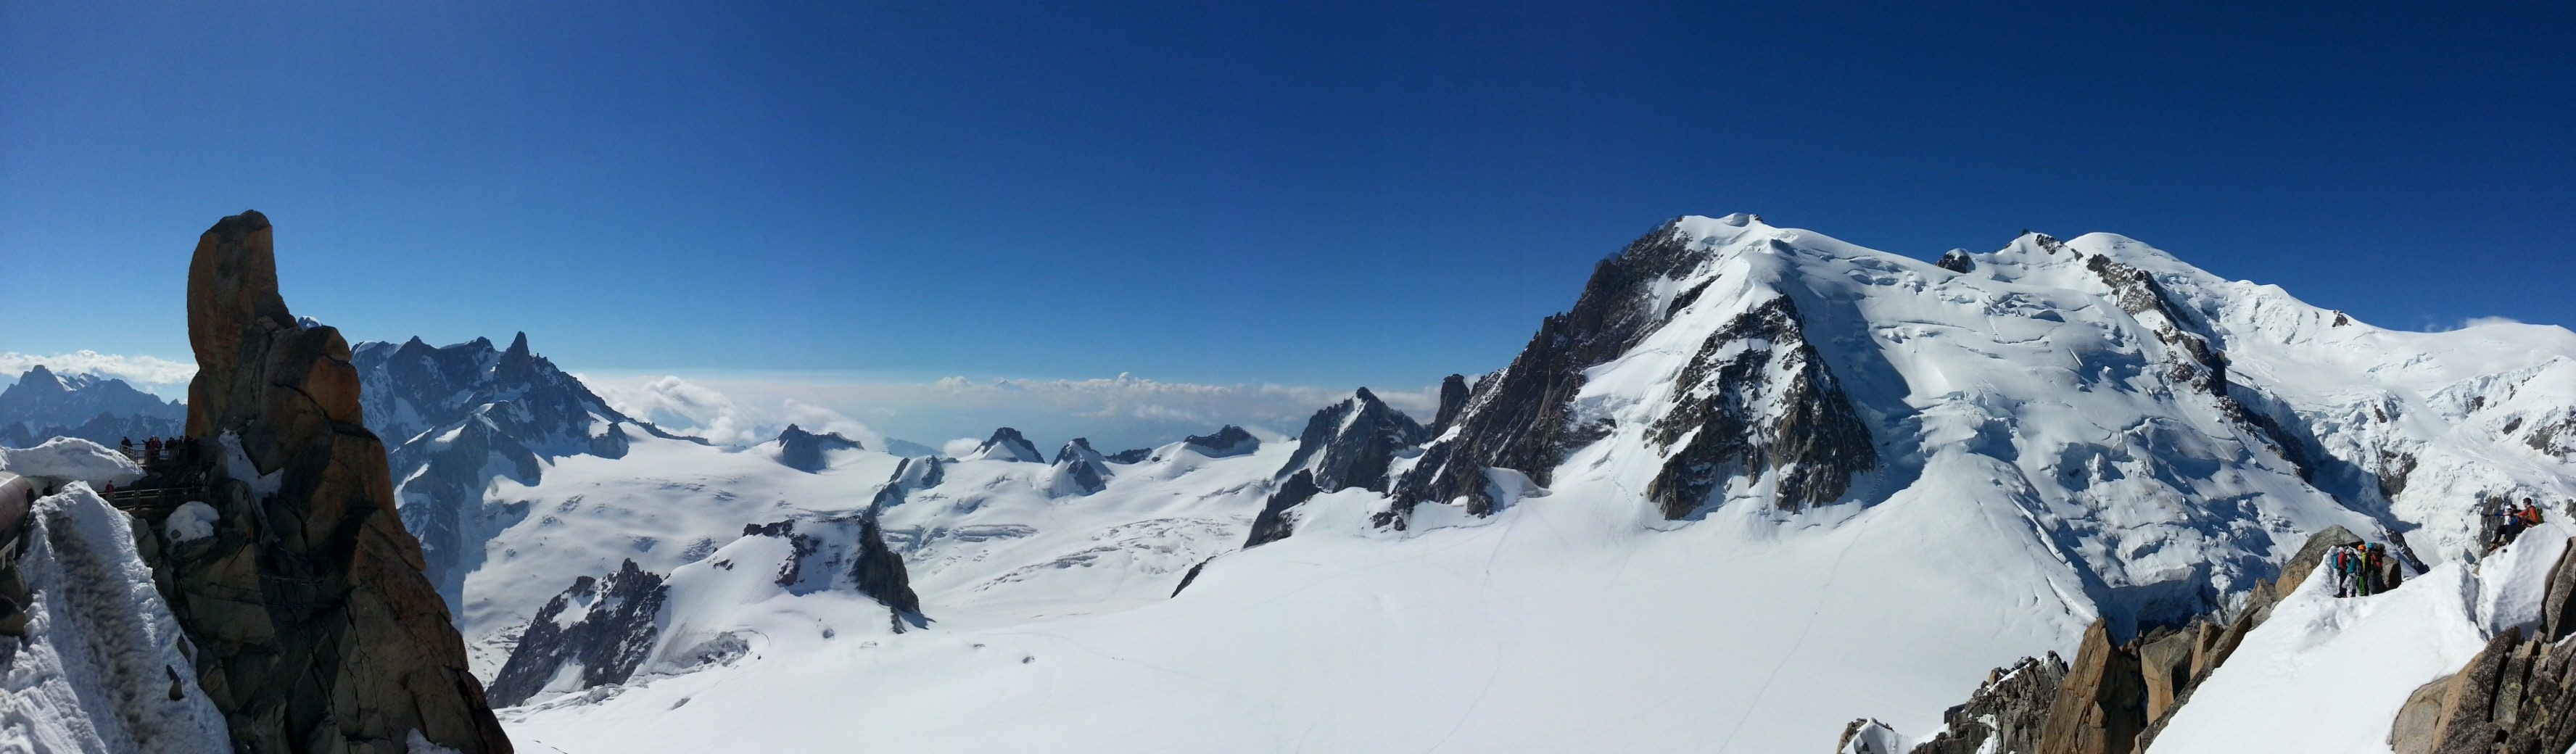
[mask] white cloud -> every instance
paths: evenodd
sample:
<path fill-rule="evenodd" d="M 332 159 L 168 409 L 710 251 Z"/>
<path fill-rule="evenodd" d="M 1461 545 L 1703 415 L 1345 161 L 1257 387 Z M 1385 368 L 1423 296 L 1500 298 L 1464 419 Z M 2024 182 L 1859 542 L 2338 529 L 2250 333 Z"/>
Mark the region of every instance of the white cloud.
<path fill-rule="evenodd" d="M 668 375 L 641 380 L 593 379 L 575 375 L 615 409 L 678 434 L 697 436 L 725 445 L 751 445 L 771 440 L 790 423 L 811 431 L 840 433 L 869 447 L 883 448 L 884 438 L 866 425 L 832 409 L 791 398 L 780 398 L 773 403 L 744 404 L 722 392 L 676 376 Z"/>
<path fill-rule="evenodd" d="M 2468 318 L 2452 323 L 2444 323 L 2427 318 L 2426 332 L 2448 332 L 2495 325 L 2520 325 L 2526 323 L 2513 318 L 2501 316 L 2481 316 Z"/>
<path fill-rule="evenodd" d="M 183 387 L 194 377 L 197 368 L 193 363 L 174 361 L 148 356 L 132 356 L 100 353 L 88 350 L 80 350 L 65 354 L 37 355 L 0 351 L 0 372 L 13 379 L 36 365 L 42 365 L 55 372 L 66 374 L 96 374 L 123 379 L 143 389 Z"/>
<path fill-rule="evenodd" d="M 941 453 L 949 457 L 964 457 L 981 447 L 982 440 L 971 437 L 962 437 L 949 440 L 940 445 Z"/>

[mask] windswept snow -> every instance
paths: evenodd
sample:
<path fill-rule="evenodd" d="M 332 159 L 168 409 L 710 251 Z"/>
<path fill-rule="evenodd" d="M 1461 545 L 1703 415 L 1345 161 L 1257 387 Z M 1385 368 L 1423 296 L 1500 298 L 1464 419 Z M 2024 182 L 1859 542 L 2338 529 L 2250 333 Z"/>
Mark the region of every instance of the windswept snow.
<path fill-rule="evenodd" d="M 181 646 L 186 641 L 136 552 L 128 518 L 82 485 L 73 485 L 60 494 L 37 501 L 18 566 L 32 596 L 25 638 L 0 640 L 0 751 L 40 754 L 85 752 L 220 753 L 232 751 L 223 717 L 195 684 L 196 674 Z"/>

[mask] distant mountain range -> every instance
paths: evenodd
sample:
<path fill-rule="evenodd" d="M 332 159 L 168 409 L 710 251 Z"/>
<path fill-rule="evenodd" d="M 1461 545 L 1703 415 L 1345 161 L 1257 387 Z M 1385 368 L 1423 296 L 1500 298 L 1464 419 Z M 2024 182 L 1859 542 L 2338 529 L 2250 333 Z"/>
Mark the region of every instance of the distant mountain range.
<path fill-rule="evenodd" d="M 60 375 L 42 365 L 34 366 L 0 393 L 0 446 L 30 447 L 55 436 L 79 437 L 112 446 L 126 437 L 139 444 L 150 437 L 178 435 L 184 428 L 186 409 L 180 402 L 164 400 L 135 388 L 122 380 L 91 374 Z"/>

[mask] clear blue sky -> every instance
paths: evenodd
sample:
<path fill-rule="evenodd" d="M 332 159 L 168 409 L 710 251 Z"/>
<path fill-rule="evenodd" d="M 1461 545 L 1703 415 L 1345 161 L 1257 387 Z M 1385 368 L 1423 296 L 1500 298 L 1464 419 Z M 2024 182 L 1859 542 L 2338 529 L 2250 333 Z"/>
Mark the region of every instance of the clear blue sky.
<path fill-rule="evenodd" d="M 2021 229 L 2124 232 L 2227 276 L 2266 281 L 2385 326 L 2424 328 L 2487 315 L 2566 325 L 2576 271 L 2576 5 L 2326 4 L 2249 11 L 2238 4 L 1896 3 L 1838 10 L 1704 4 L 1284 5 L 882 3 L 692 5 L 571 2 L 71 3 L 0 3 L 0 281 L 0 349 L 39 354 L 79 349 L 185 358 L 181 283 L 193 238 L 219 216 L 256 207 L 275 220 L 289 304 L 359 337 L 450 341 L 529 330 L 540 351 L 579 371 L 737 370 L 1095 377 L 1127 372 L 1174 381 L 1408 386 L 1503 365 L 1545 315 L 1570 305 L 1593 261 L 1673 214 L 1744 212 L 1915 257 L 1999 246 Z"/>

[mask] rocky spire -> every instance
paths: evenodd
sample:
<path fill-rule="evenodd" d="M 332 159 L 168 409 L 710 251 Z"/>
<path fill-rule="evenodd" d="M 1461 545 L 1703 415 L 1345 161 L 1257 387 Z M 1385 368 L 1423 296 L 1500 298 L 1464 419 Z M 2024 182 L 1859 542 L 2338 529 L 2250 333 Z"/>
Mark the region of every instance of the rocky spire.
<path fill-rule="evenodd" d="M 270 224 L 258 212 L 224 218 L 199 239 L 188 277 L 189 334 L 200 369 L 191 384 L 187 432 L 209 450 L 200 463 L 219 516 L 215 536 L 154 546 L 158 584 L 196 648 L 199 683 L 227 715 L 237 750 L 262 753 L 407 752 L 414 737 L 461 752 L 483 754 L 513 750 L 472 674 L 446 606 L 423 575 L 423 551 L 396 514 L 385 447 L 361 420 L 358 379 L 346 340 L 331 326 L 300 327 L 278 294 Z"/>
<path fill-rule="evenodd" d="M 1435 437 L 1447 430 L 1464 410 L 1471 394 L 1469 387 L 1463 375 L 1452 374 L 1444 378 L 1440 388 L 1438 408 L 1433 422 L 1429 429 L 1429 434 Z"/>

